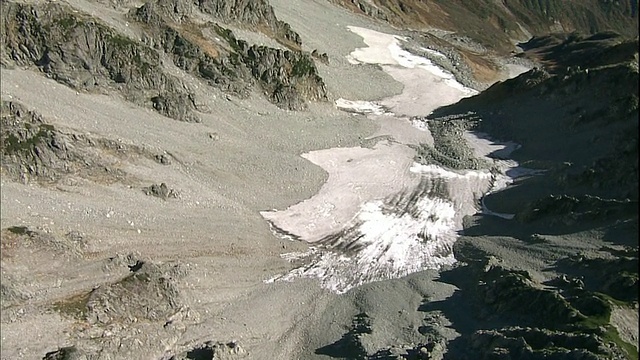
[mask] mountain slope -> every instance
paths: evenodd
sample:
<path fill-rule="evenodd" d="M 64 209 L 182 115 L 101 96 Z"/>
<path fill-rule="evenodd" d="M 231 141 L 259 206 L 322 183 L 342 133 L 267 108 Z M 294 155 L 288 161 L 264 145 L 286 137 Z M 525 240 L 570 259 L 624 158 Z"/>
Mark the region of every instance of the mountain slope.
<path fill-rule="evenodd" d="M 466 36 L 482 44 L 500 52 L 510 52 L 513 48 L 513 42 L 527 40 L 530 34 L 542 35 L 558 32 L 570 32 L 575 31 L 587 34 L 611 30 L 629 37 L 638 36 L 638 22 L 637 1 L 606 1 L 600 0 L 578 1 L 551 1 L 533 0 L 499 1 L 481 0 L 467 1 L 457 0 L 453 1 L 395 0 L 341 0 L 336 2 L 353 10 L 388 21 L 397 26 L 412 28 L 419 30 L 434 28 L 453 31 L 460 36 Z"/>
<path fill-rule="evenodd" d="M 455 258 L 467 264 L 442 275 L 461 288 L 465 303 L 478 311 L 470 331 L 449 345 L 460 358 L 475 358 L 470 351 L 484 354 L 484 360 L 503 352 L 526 360 L 552 356 L 569 358 L 578 352 L 596 358 L 638 359 L 636 341 L 621 337 L 613 313 L 618 310 L 637 316 L 638 175 L 638 43 L 606 33 L 589 37 L 536 38 L 526 45 L 526 55 L 536 57 L 549 65 L 548 69 L 534 69 L 514 79 L 496 84 L 480 94 L 435 111 L 428 119 L 431 123 L 447 122 L 453 115 L 468 119 L 467 128 L 487 134 L 497 140 L 513 140 L 522 146 L 509 155 L 523 166 L 539 170 L 537 175 L 519 178 L 506 189 L 486 195 L 482 203 L 493 212 L 516 215 L 512 221 L 485 214 L 468 218 L 463 237 L 456 243 Z M 522 261 L 542 264 L 523 267 Z M 502 158 L 497 154 L 492 154 L 498 162 Z"/>

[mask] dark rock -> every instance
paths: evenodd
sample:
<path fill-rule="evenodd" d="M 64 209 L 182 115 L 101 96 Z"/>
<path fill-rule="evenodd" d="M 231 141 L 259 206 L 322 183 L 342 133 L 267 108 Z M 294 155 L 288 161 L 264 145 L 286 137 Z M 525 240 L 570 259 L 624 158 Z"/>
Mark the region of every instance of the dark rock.
<path fill-rule="evenodd" d="M 163 165 L 168 165 L 172 164 L 172 160 L 171 156 L 165 153 L 166 154 L 160 154 L 155 156 L 155 160 L 159 163 Z"/>
<path fill-rule="evenodd" d="M 329 58 L 327 54 L 328 53 L 324 53 L 320 54 L 317 49 L 315 49 L 311 52 L 311 56 L 317 59 L 326 65 L 329 65 Z"/>
<path fill-rule="evenodd" d="M 84 305 L 85 311 L 84 317 L 92 323 L 107 324 L 111 323 L 128 324 L 141 320 L 164 321 L 181 308 L 182 304 L 181 296 L 175 284 L 176 280 L 184 276 L 184 269 L 178 265 L 164 264 L 156 264 L 149 262 L 143 262 L 135 272 L 114 283 L 102 286 L 92 291 L 87 298 Z"/>
<path fill-rule="evenodd" d="M 372 329 L 369 316 L 365 313 L 360 313 L 353 318 L 350 330 L 339 340 L 332 344 L 320 348 L 315 351 L 316 354 L 327 355 L 332 357 L 336 357 L 354 359 L 367 359 L 367 352 L 361 341 L 361 337 L 372 333 Z"/>
<path fill-rule="evenodd" d="M 199 359 L 203 360 L 224 359 L 228 359 L 230 355 L 234 358 L 241 358 L 245 356 L 246 352 L 237 342 L 233 341 L 224 343 L 224 342 L 209 341 L 192 346 L 188 349 L 174 355 L 166 355 L 162 360 L 180 360 Z"/>
<path fill-rule="evenodd" d="M 146 195 L 158 197 L 164 200 L 171 198 L 178 198 L 178 193 L 174 189 L 170 189 L 164 182 L 160 184 L 154 184 L 148 187 L 142 188 Z"/>
<path fill-rule="evenodd" d="M 129 176 L 113 164 L 112 157 L 114 153 L 123 159 L 128 159 L 134 156 L 142 156 L 153 158 L 152 154 L 140 147 L 133 145 L 126 145 L 109 139 L 93 138 L 85 135 L 71 134 L 64 133 L 48 123 L 37 113 L 30 111 L 21 104 L 14 101 L 4 102 L 0 104 L 2 116 L 1 120 L 2 130 L 0 134 L 0 146 L 1 150 L 3 175 L 14 181 L 28 182 L 35 181 L 44 184 L 57 183 L 67 178 L 78 176 L 97 182 L 104 182 L 108 183 L 125 180 Z"/>
<path fill-rule="evenodd" d="M 163 15 L 157 11 L 168 11 L 150 1 L 141 7 L 133 10 L 128 14 L 131 18 L 151 25 L 151 37 L 155 43 L 171 56 L 175 65 L 184 70 L 202 78 L 210 85 L 243 98 L 249 96 L 252 86 L 259 85 L 270 100 L 280 107 L 291 110 L 302 110 L 306 108 L 306 101 L 326 100 L 326 87 L 318 74 L 311 55 L 298 50 L 283 50 L 249 44 L 242 40 L 236 39 L 232 32 L 215 24 L 206 25 L 228 43 L 229 48 L 217 46 L 204 36 L 200 28 L 192 24 L 179 27 L 170 26 L 162 21 Z M 154 108 L 166 111 L 176 106 L 159 97 L 152 100 Z M 225 13 L 237 5 L 226 3 L 216 5 L 215 11 Z M 213 2 L 203 2 L 200 6 L 213 6 Z M 191 103 L 195 106 L 194 98 L 187 98 Z"/>
<path fill-rule="evenodd" d="M 74 346 L 68 347 L 62 347 L 55 351 L 49 352 L 41 359 L 45 360 L 83 360 L 87 358 L 83 352 Z"/>
<path fill-rule="evenodd" d="M 617 354 L 601 346 L 603 339 L 593 334 L 577 334 L 553 331 L 545 329 L 516 327 L 511 327 L 495 330 L 479 330 L 473 334 L 470 341 L 471 349 L 475 354 L 482 354 L 476 359 L 494 359 L 501 354 L 506 355 L 510 358 L 527 359 L 585 359 L 596 360 L 605 359 Z"/>

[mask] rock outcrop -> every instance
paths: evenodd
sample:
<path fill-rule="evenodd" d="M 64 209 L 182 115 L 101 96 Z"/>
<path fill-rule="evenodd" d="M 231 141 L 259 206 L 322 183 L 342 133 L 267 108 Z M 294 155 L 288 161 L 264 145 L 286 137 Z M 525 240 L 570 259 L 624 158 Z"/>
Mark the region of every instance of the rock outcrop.
<path fill-rule="evenodd" d="M 245 27 L 252 29 L 257 29 L 274 38 L 282 44 L 295 50 L 299 50 L 302 43 L 300 36 L 296 32 L 291 29 L 290 25 L 276 18 L 273 9 L 267 0 L 248 1 L 244 0 L 197 0 L 198 9 L 203 12 L 211 15 L 215 18 L 225 22 L 233 22 Z"/>
<path fill-rule="evenodd" d="M 463 335 L 456 346 L 457 354 L 463 359 L 493 359 L 500 356 L 523 359 L 542 359 L 551 357 L 562 359 L 591 359 L 624 358 L 632 354 L 629 345 L 622 340 L 609 321 L 614 301 L 599 292 L 605 288 L 595 285 L 606 278 L 615 279 L 621 268 L 628 270 L 638 259 L 628 259 L 628 264 L 612 260 L 608 266 L 599 266 L 597 275 L 584 273 L 584 264 L 576 263 L 574 258 L 566 258 L 560 261 L 556 271 L 564 274 L 560 277 L 542 284 L 532 278 L 527 272 L 506 266 L 498 259 L 478 248 L 472 238 L 460 240 L 454 247 L 455 257 L 466 264 L 453 271 L 467 274 L 464 281 L 457 283 L 465 293 L 477 319 L 477 328 L 469 336 Z M 588 286 L 577 278 L 575 274 L 587 275 Z M 626 280 L 627 286 L 637 286 L 637 278 Z M 634 297 L 624 299 L 637 302 L 637 292 Z M 516 326 L 504 326 L 504 324 L 519 324 Z M 616 290 L 617 297 L 624 293 Z M 606 259 L 594 260 L 607 263 Z M 620 284 L 614 280 L 609 282 Z"/>
<path fill-rule="evenodd" d="M 275 49 L 264 46 L 250 45 L 245 41 L 237 39 L 231 31 L 216 24 L 211 24 L 203 28 L 193 25 L 172 26 L 163 20 L 168 16 L 163 13 L 166 9 L 153 2 L 149 2 L 137 9 L 131 11 L 130 17 L 151 26 L 156 36 L 150 36 L 150 45 L 162 48 L 164 52 L 170 55 L 176 66 L 203 79 L 212 86 L 218 87 L 242 97 L 248 96 L 254 84 L 258 84 L 269 99 L 280 107 L 291 110 L 302 110 L 306 108 L 306 101 L 326 100 L 326 89 L 323 81 L 319 76 L 313 59 L 309 54 L 300 51 Z M 204 30 L 211 31 L 225 41 L 216 43 L 210 38 L 205 38 Z"/>
<path fill-rule="evenodd" d="M 430 119 L 443 121 L 461 114 L 471 114 L 475 130 L 489 134 L 496 139 L 511 140 L 523 146 L 511 155 L 524 166 L 544 170 L 546 174 L 523 180 L 518 188 L 512 188 L 489 196 L 484 200 L 491 210 L 500 212 L 500 202 L 508 197 L 522 199 L 521 206 L 504 212 L 517 213 L 516 219 L 525 222 L 534 222 L 546 226 L 552 225 L 558 232 L 573 226 L 588 226 L 637 217 L 638 188 L 637 137 L 638 121 L 638 86 L 637 40 L 626 40 L 608 33 L 585 38 L 567 37 L 559 43 L 551 38 L 551 45 L 541 40 L 534 40 L 526 55 L 540 59 L 546 63 L 545 69 L 534 69 L 516 78 L 495 85 L 476 96 L 464 99 L 456 104 L 436 110 Z M 543 193 L 531 190 L 535 187 L 546 189 Z"/>
<path fill-rule="evenodd" d="M 199 122 L 197 111 L 207 109 L 200 108 L 189 86 L 165 71 L 162 64 L 160 51 L 168 54 L 179 68 L 194 73 L 212 86 L 246 97 L 254 84 L 259 84 L 270 100 L 283 108 L 297 111 L 306 108 L 306 101 L 325 100 L 326 92 L 322 79 L 318 76 L 312 56 L 299 50 L 300 40 L 288 25 L 276 19 L 270 6 L 266 3 L 254 4 L 219 2 L 202 2 L 200 6 L 216 16 L 234 15 L 237 21 L 251 25 L 262 26 L 295 50 L 282 50 L 248 44 L 235 38 L 230 31 L 212 23 L 203 27 L 190 22 L 190 14 L 195 10 L 189 5 L 162 0 L 149 2 L 130 11 L 130 17 L 146 25 L 145 37 L 141 41 L 125 36 L 96 19 L 57 3 L 33 5 L 8 2 L 2 7 L 3 26 L 2 41 L 6 49 L 2 61 L 3 66 L 17 65 L 37 68 L 55 80 L 80 91 L 107 92 L 117 91 L 131 102 L 152 108 L 164 115 L 181 121 Z M 203 29 L 224 38 L 220 41 L 204 36 Z"/>
<path fill-rule="evenodd" d="M 541 359 L 545 358 L 576 359 L 635 358 L 638 349 L 623 340 L 611 321 L 612 308 L 622 302 L 627 309 L 634 309 L 637 303 L 637 246 L 637 236 L 627 230 L 637 228 L 637 153 L 637 135 L 638 120 L 638 87 L 637 40 L 624 40 L 611 32 L 587 37 L 572 35 L 533 39 L 524 54 L 542 62 L 544 68 L 532 70 L 513 79 L 498 83 L 476 96 L 464 99 L 456 104 L 436 110 L 429 118 L 432 123 L 438 123 L 435 134 L 449 122 L 467 119 L 467 125 L 496 139 L 515 141 L 522 146 L 510 155 L 523 166 L 543 170 L 537 175 L 516 180 L 516 185 L 484 197 L 484 204 L 493 211 L 516 214 L 512 221 L 484 215 L 472 218 L 480 224 L 474 226 L 469 218 L 463 236 L 454 246 L 454 256 L 463 263 L 454 270 L 455 285 L 459 286 L 476 322 L 469 334 L 448 345 L 460 359 L 491 359 L 500 358 Z M 588 237 L 600 231 L 619 247 L 594 249 L 584 254 L 555 239 L 553 244 L 544 234 L 579 237 L 576 232 Z M 545 271 L 524 271 L 503 255 L 510 253 L 515 245 L 530 258 L 533 251 L 541 251 L 545 269 L 552 269 L 557 276 L 543 281 L 550 274 Z M 549 247 L 557 247 L 561 252 L 550 251 Z M 630 246 L 626 252 L 619 246 Z"/>
<path fill-rule="evenodd" d="M 117 90 L 128 100 L 140 105 L 152 106 L 162 114 L 182 121 L 197 122 L 198 118 L 193 112 L 196 108 L 193 94 L 186 90 L 179 80 L 164 73 L 161 68 L 159 54 L 152 49 L 119 33 L 97 20 L 61 4 L 55 3 L 36 5 L 5 2 L 2 8 L 3 25 L 2 40 L 10 61 L 17 65 L 35 67 L 57 81 L 80 91 L 104 92 L 108 89 Z M 153 98 L 172 99 L 169 106 L 158 106 Z"/>
<path fill-rule="evenodd" d="M 133 178 L 122 170 L 118 160 L 132 160 L 136 158 L 155 159 L 155 154 L 141 147 L 108 139 L 61 131 L 48 123 L 40 114 L 30 111 L 20 103 L 15 101 L 2 101 L 0 108 L 2 112 L 0 142 L 3 175 L 12 180 L 26 183 L 34 181 L 43 184 L 51 184 L 76 178 L 81 178 L 100 183 L 109 183 L 133 180 Z"/>

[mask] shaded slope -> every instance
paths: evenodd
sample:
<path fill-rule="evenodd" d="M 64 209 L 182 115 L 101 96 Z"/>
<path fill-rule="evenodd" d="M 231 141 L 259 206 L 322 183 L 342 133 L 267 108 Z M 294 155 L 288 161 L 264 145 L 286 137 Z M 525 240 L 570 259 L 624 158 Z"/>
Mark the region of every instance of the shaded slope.
<path fill-rule="evenodd" d="M 630 314 L 637 313 L 638 263 L 638 43 L 606 33 L 587 37 L 568 35 L 534 39 L 528 45 L 526 54 L 542 60 L 546 68 L 532 70 L 514 79 L 496 84 L 480 94 L 435 111 L 428 119 L 433 123 L 467 120 L 472 128 L 500 140 L 513 140 L 522 146 L 510 155 L 523 166 L 544 170 L 543 174 L 520 179 L 504 190 L 485 196 L 485 204 L 493 211 L 516 214 L 513 221 L 487 215 L 478 215 L 466 218 L 463 236 L 454 246 L 455 258 L 462 263 L 456 268 L 442 273 L 442 280 L 460 288 L 460 297 L 448 300 L 474 310 L 465 317 L 451 311 L 452 306 L 429 304 L 431 311 L 443 311 L 448 318 L 458 320 L 460 336 L 448 344 L 450 359 L 491 359 L 507 355 L 521 359 L 541 359 L 546 358 L 637 359 L 637 348 L 628 335 L 621 332 L 612 314 L 619 308 Z"/>
<path fill-rule="evenodd" d="M 387 0 L 366 1 L 362 0 L 335 0 L 340 4 L 355 11 L 388 21 L 395 25 L 417 29 L 435 28 L 453 31 L 460 35 L 469 37 L 484 45 L 500 51 L 511 51 L 513 40 L 525 40 L 532 34 L 540 35 L 558 32 L 578 31 L 584 33 L 593 33 L 612 30 L 630 37 L 638 36 L 638 29 L 637 1 L 603 1 L 599 0 L 579 1 L 551 1 L 533 0 L 499 1 L 478 0 L 470 1 L 457 0 L 453 1 Z"/>
<path fill-rule="evenodd" d="M 579 217 L 603 219 L 599 211 L 609 214 L 612 221 L 622 216 L 637 216 L 637 211 L 628 213 L 638 201 L 638 139 L 638 88 L 637 41 L 611 43 L 610 39 L 596 40 L 590 38 L 579 40 L 570 38 L 542 56 L 549 61 L 553 59 L 554 66 L 551 72 L 535 69 L 512 80 L 497 84 L 477 96 L 463 100 L 457 104 L 436 110 L 431 119 L 457 114 L 473 113 L 479 120 L 476 130 L 488 133 L 497 139 L 512 140 L 523 146 L 512 154 L 521 164 L 546 170 L 546 175 L 523 180 L 517 186 L 488 197 L 487 205 L 501 212 L 516 213 L 521 220 L 545 217 L 540 213 L 544 209 L 550 210 L 557 223 L 559 213 L 577 218 L 572 223 L 580 222 Z M 576 48 L 581 48 L 581 56 L 576 56 Z"/>

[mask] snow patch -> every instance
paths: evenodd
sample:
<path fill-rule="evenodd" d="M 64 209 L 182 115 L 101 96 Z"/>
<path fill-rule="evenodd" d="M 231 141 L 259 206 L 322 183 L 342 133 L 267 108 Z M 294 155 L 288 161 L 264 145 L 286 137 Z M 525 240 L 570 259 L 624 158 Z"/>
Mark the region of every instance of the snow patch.
<path fill-rule="evenodd" d="M 340 98 L 335 101 L 337 108 L 342 110 L 362 114 L 367 114 L 382 115 L 386 113 L 385 109 L 382 106 L 370 101 L 353 101 Z"/>
<path fill-rule="evenodd" d="M 427 71 L 442 79 L 445 84 L 460 91 L 467 96 L 478 94 L 476 90 L 464 86 L 455 79 L 454 75 L 433 64 L 429 59 L 413 54 L 405 50 L 401 46 L 400 41 L 408 41 L 404 37 L 382 33 L 373 30 L 352 26 L 348 26 L 349 30 L 361 36 L 369 47 L 363 48 L 358 48 L 348 55 L 347 60 L 353 64 L 364 63 L 386 65 L 398 65 L 403 67 L 412 69 L 416 68 Z M 423 48 L 427 52 L 432 53 L 437 56 L 447 56 L 434 50 Z"/>
<path fill-rule="evenodd" d="M 283 211 L 261 213 L 265 218 L 283 228 L 273 225 L 272 229 L 277 235 L 309 242 L 313 245 L 308 251 L 282 254 L 283 258 L 291 262 L 305 264 L 285 274 L 266 280 L 266 282 L 291 281 L 300 277 L 319 279 L 324 288 L 340 293 L 369 282 L 402 277 L 412 273 L 428 269 L 438 270 L 455 262 L 452 250 L 463 216 L 479 211 L 477 203 L 492 181 L 494 186 L 507 186 L 507 180 L 489 171 L 452 171 L 433 165 L 423 165 L 413 162 L 414 152 L 404 144 L 379 142 L 373 149 L 330 149 L 302 155 L 330 173 L 328 180 L 317 195 Z M 451 73 L 441 69 L 428 59 L 412 54 L 400 47 L 405 38 L 349 25 L 349 30 L 361 36 L 368 47 L 355 49 L 346 59 L 353 64 L 380 64 L 385 71 L 406 86 L 396 105 L 388 99 L 381 101 L 389 109 L 401 109 L 397 106 L 408 103 L 420 111 L 446 105 L 477 92 L 460 84 Z M 356 113 L 374 115 L 389 114 L 382 105 L 369 101 L 353 101 L 340 98 L 335 102 L 338 108 Z M 416 120 L 411 123 L 419 130 L 428 131 L 427 124 Z M 416 102 L 428 102 L 429 107 L 418 107 Z M 423 49 L 435 56 L 445 56 L 432 50 Z"/>
<path fill-rule="evenodd" d="M 373 201 L 363 204 L 359 213 L 346 227 L 347 230 L 320 249 L 315 247 L 304 253 L 290 253 L 280 255 L 290 261 L 306 259 L 309 264 L 295 269 L 284 275 L 266 280 L 270 282 L 277 281 L 290 281 L 298 277 L 319 278 L 323 287 L 338 293 L 343 293 L 352 288 L 369 282 L 401 277 L 409 274 L 427 269 L 437 269 L 455 262 L 451 250 L 456 238 L 454 218 L 455 212 L 453 203 L 445 199 L 424 197 L 415 202 L 416 212 L 395 212 L 389 210 L 384 201 Z M 340 248 L 354 246 L 358 249 L 352 252 Z"/>

